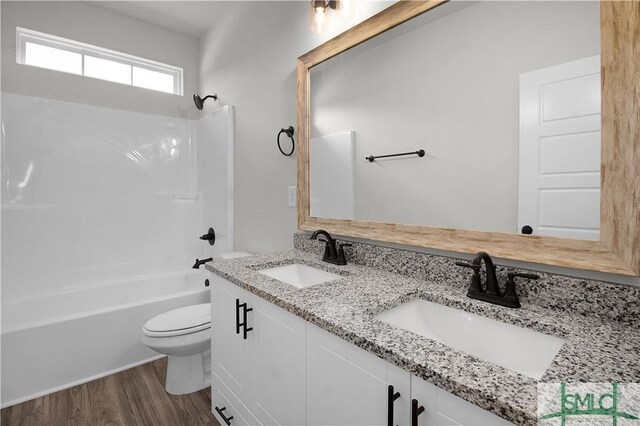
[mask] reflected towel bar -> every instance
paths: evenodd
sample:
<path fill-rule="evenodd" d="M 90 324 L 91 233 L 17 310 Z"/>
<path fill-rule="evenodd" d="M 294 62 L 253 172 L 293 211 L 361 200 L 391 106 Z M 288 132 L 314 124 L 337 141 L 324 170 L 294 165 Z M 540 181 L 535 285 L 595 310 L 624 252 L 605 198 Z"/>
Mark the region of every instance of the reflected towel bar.
<path fill-rule="evenodd" d="M 370 162 L 374 162 L 375 159 L 401 156 L 412 155 L 417 155 L 420 157 L 424 157 L 426 152 L 422 149 L 419 150 L 414 152 L 410 152 L 394 154 L 377 156 L 372 156 L 366 157 L 364 158 Z"/>

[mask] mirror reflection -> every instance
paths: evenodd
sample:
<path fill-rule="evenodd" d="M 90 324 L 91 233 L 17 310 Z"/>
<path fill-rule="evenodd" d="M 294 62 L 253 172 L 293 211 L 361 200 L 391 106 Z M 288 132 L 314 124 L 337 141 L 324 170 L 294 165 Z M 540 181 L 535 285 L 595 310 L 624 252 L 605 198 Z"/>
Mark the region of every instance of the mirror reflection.
<path fill-rule="evenodd" d="M 599 240 L 600 164 L 600 65 L 599 2 L 484 1 L 480 2 L 451 1 L 311 69 L 310 216 L 514 233 L 529 233 L 566 238 Z M 378 158 L 368 161 L 367 157 L 420 152 L 426 153 Z"/>

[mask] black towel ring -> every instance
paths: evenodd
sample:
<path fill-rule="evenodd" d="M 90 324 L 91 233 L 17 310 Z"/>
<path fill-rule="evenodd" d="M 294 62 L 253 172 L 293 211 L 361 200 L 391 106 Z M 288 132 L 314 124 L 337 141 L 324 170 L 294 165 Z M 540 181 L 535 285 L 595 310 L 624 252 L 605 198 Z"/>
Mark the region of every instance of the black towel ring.
<path fill-rule="evenodd" d="M 287 128 L 282 128 L 278 134 L 277 139 L 277 144 L 280 151 L 283 155 L 287 156 L 291 156 L 293 153 L 295 149 L 295 141 L 293 137 L 294 133 L 294 129 L 291 125 Z M 280 142 L 280 136 L 283 132 L 284 133 L 290 138 L 292 143 L 291 150 L 289 153 L 285 153 L 282 148 Z"/>

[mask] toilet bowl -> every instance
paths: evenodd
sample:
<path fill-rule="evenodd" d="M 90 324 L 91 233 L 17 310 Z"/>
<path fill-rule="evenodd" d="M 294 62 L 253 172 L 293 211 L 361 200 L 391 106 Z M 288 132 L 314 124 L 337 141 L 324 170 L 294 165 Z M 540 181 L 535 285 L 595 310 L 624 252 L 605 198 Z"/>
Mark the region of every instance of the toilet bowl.
<path fill-rule="evenodd" d="M 143 330 L 142 343 L 157 352 L 168 355 L 168 360 L 165 389 L 169 394 L 180 395 L 198 391 L 210 385 L 211 376 L 211 303 L 205 303 L 185 307 L 166 312 L 151 319 L 144 325 Z"/>

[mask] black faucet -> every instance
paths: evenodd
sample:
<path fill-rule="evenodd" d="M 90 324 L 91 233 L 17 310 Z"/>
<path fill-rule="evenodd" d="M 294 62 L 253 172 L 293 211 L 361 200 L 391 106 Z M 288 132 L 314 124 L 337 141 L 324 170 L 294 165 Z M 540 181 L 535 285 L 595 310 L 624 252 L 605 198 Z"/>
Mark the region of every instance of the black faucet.
<path fill-rule="evenodd" d="M 533 274 L 510 272 L 508 276 L 505 292 L 501 295 L 496 275 L 496 268 L 490 256 L 485 252 L 478 252 L 470 263 L 462 262 L 456 262 L 456 265 L 471 268 L 473 272 L 470 285 L 467 294 L 468 297 L 506 307 L 517 308 L 521 307 L 515 288 L 515 278 L 518 277 L 530 279 L 539 279 L 538 275 Z M 480 273 L 483 259 L 484 260 L 486 271 L 486 281 L 484 287 L 481 282 Z"/>
<path fill-rule="evenodd" d="M 327 239 L 319 239 L 319 241 L 323 241 L 325 244 L 325 251 L 322 260 L 326 262 L 338 265 L 345 265 L 347 264 L 344 252 L 344 247 L 352 246 L 352 244 L 339 244 L 338 250 L 336 247 L 336 242 L 327 231 L 323 230 L 317 230 L 312 234 L 311 239 L 316 240 L 319 234 L 323 236 Z"/>
<path fill-rule="evenodd" d="M 199 269 L 200 266 L 205 263 L 213 260 L 213 258 L 208 258 L 201 260 L 197 259 L 192 267 L 194 269 Z"/>

